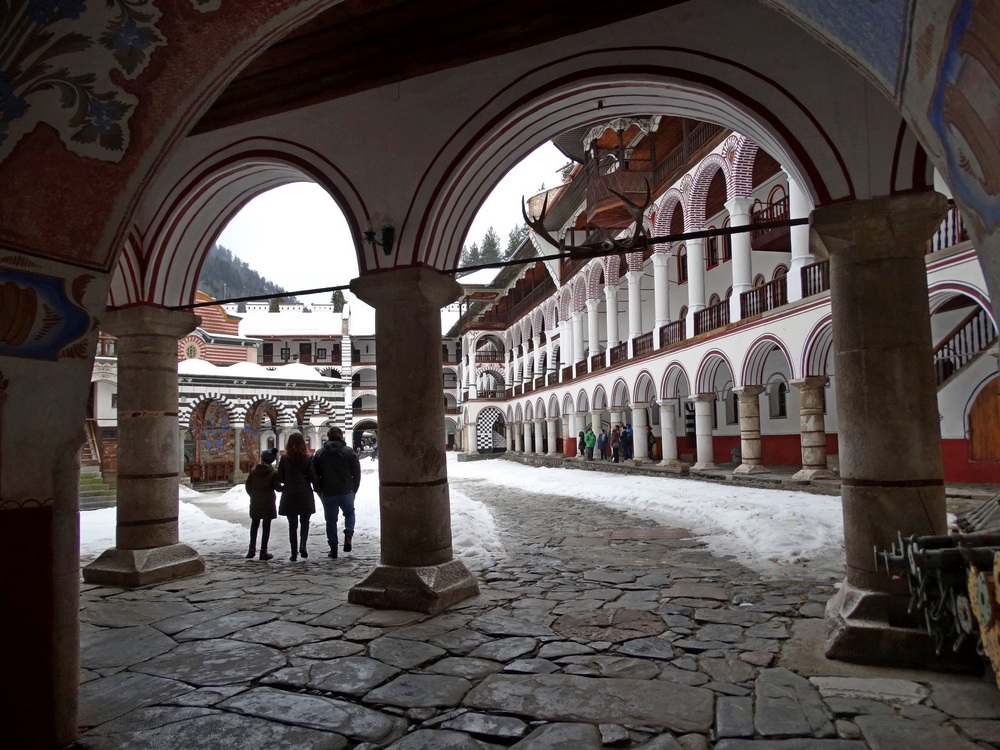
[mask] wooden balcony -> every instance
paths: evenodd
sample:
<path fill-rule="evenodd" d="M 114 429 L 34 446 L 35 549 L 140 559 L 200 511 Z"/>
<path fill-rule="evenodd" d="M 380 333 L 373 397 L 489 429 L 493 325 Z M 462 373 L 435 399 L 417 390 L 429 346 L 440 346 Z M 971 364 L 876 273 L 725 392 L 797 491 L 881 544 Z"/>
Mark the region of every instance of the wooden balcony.
<path fill-rule="evenodd" d="M 767 229 L 751 229 L 751 244 L 753 250 L 790 251 L 790 231 L 787 226 Z M 751 225 L 788 220 L 789 216 L 789 204 L 788 197 L 786 196 L 779 201 L 759 206 L 752 212 L 750 219 Z"/>
<path fill-rule="evenodd" d="M 686 339 L 686 320 L 682 318 L 660 327 L 660 347 L 663 348 L 667 346 L 678 344 Z"/>
<path fill-rule="evenodd" d="M 602 351 L 590 357 L 590 371 L 593 372 L 604 369 L 605 365 L 605 355 Z"/>
<path fill-rule="evenodd" d="M 787 276 L 781 276 L 772 281 L 743 293 L 740 296 L 741 318 L 748 318 L 779 307 L 788 303 L 787 286 Z"/>
<path fill-rule="evenodd" d="M 546 385 L 550 386 L 559 384 L 559 373 L 554 371 L 552 372 L 548 372 L 545 377 L 546 381 Z"/>
<path fill-rule="evenodd" d="M 623 342 L 611 348 L 610 353 L 610 365 L 613 366 L 628 359 L 628 342 Z"/>
<path fill-rule="evenodd" d="M 506 361 L 506 356 L 504 352 L 489 350 L 478 350 L 475 355 L 475 362 L 491 362 L 502 363 Z"/>
<path fill-rule="evenodd" d="M 633 357 L 639 357 L 654 352 L 652 330 L 637 337 L 632 340 Z"/>
<path fill-rule="evenodd" d="M 563 382 L 565 382 L 573 379 L 573 366 L 571 365 L 562 369 Z"/>
<path fill-rule="evenodd" d="M 729 301 L 724 299 L 723 301 L 699 311 L 694 314 L 694 335 L 697 335 L 721 328 L 729 324 L 730 320 Z"/>
<path fill-rule="evenodd" d="M 829 290 L 830 286 L 830 281 L 829 260 L 827 259 L 801 268 L 801 279 L 802 297 L 808 297 Z"/>

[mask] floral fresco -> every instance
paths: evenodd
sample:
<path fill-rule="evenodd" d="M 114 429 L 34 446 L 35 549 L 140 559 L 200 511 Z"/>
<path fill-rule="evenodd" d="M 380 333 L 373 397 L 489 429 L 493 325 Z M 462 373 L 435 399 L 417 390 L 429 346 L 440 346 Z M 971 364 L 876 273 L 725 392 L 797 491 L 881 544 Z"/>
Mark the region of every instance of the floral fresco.
<path fill-rule="evenodd" d="M 83 0 L 0 0 L 0 161 L 7 157 L 20 139 L 42 121 L 56 128 L 68 148 L 78 154 L 111 161 L 119 161 L 129 144 L 128 122 L 137 100 L 114 82 L 116 78 L 132 79 L 145 69 L 155 49 L 166 42 L 155 26 L 162 15 L 151 0 L 105 0 L 89 3 Z"/>

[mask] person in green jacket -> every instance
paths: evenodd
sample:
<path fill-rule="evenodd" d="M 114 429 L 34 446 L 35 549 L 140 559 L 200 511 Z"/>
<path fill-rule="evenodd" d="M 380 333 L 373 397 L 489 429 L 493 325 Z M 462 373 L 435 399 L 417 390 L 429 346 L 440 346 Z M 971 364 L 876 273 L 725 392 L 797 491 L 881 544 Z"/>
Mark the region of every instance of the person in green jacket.
<path fill-rule="evenodd" d="M 594 447 L 595 447 L 597 440 L 596 436 L 592 428 L 589 427 L 584 437 L 584 441 L 586 448 L 586 455 L 588 460 L 593 460 Z"/>

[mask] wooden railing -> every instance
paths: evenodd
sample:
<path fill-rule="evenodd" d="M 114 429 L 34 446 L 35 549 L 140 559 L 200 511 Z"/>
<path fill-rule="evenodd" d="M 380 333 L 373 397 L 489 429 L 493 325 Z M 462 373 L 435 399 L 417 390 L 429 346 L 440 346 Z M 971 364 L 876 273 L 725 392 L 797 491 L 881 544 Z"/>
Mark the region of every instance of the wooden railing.
<path fill-rule="evenodd" d="M 830 286 L 830 281 L 829 260 L 826 259 L 801 268 L 801 277 L 802 297 L 808 297 L 829 290 Z"/>
<path fill-rule="evenodd" d="M 544 376 L 539 376 L 533 379 L 532 385 L 535 390 L 542 388 L 545 384 L 545 380 Z"/>
<path fill-rule="evenodd" d="M 650 353 L 654 350 L 652 330 L 633 339 L 633 357 L 638 357 Z"/>
<path fill-rule="evenodd" d="M 376 354 L 360 354 L 352 353 L 351 360 L 352 364 L 371 363 L 376 363 Z"/>
<path fill-rule="evenodd" d="M 686 339 L 686 320 L 682 318 L 678 320 L 661 326 L 660 331 L 660 348 L 672 345 L 678 344 Z"/>
<path fill-rule="evenodd" d="M 750 218 L 750 225 L 787 220 L 789 212 L 789 204 L 788 197 L 786 196 L 774 203 L 763 204 L 753 211 Z M 753 241 L 774 230 L 772 229 L 751 229 L 751 240 Z"/>
<path fill-rule="evenodd" d="M 715 304 L 694 313 L 694 335 L 696 335 L 717 329 L 729 324 L 730 320 L 729 305 L 728 299 Z"/>
<path fill-rule="evenodd" d="M 759 287 L 754 288 L 740 295 L 741 318 L 748 318 L 779 307 L 788 303 L 787 286 L 787 278 L 783 275 Z"/>
<path fill-rule="evenodd" d="M 546 373 L 546 385 L 552 386 L 553 385 L 557 385 L 559 381 L 559 373 L 554 371 Z"/>
<path fill-rule="evenodd" d="M 984 309 L 978 307 L 971 312 L 943 338 L 934 353 L 934 364 L 939 388 L 950 377 L 993 343 L 996 339 L 996 330 L 988 315 Z"/>
<path fill-rule="evenodd" d="M 588 369 L 588 361 L 585 357 L 585 359 L 579 360 L 575 363 L 576 371 L 578 375 L 582 375 L 587 373 Z"/>
<path fill-rule="evenodd" d="M 564 383 L 565 382 L 573 379 L 573 369 L 572 365 L 562 368 L 562 375 Z"/>
<path fill-rule="evenodd" d="M 497 400 L 506 400 L 508 397 L 508 392 L 504 390 L 499 390 L 492 389 L 488 390 L 482 390 L 478 392 L 478 399 Z"/>
<path fill-rule="evenodd" d="M 494 362 L 503 363 L 506 357 L 505 353 L 492 350 L 477 350 L 475 356 L 475 362 Z"/>
<path fill-rule="evenodd" d="M 929 252 L 937 252 L 969 239 L 961 214 L 956 206 L 952 206 L 936 232 L 929 242 Z"/>
<path fill-rule="evenodd" d="M 611 348 L 610 353 L 610 364 L 613 366 L 628 359 L 628 342 L 623 342 Z"/>
<path fill-rule="evenodd" d="M 605 355 L 602 351 L 590 357 L 590 371 L 592 372 L 603 369 L 605 366 Z"/>

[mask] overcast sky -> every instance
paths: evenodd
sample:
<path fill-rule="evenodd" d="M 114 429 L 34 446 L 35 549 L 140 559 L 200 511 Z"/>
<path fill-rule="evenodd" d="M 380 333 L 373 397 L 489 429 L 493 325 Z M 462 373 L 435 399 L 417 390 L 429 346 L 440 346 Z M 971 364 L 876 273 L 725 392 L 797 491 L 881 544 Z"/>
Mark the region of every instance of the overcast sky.
<path fill-rule="evenodd" d="M 252 200 L 224 229 L 218 241 L 262 276 L 289 291 L 347 284 L 359 274 L 348 227 L 341 210 L 316 183 L 297 183 L 271 190 Z M 520 198 L 535 195 L 542 187 L 551 188 L 561 183 L 559 172 L 568 160 L 550 143 L 546 143 L 509 172 L 486 201 L 473 223 L 465 244 L 479 243 L 491 225 L 505 244 L 509 230 L 522 223 Z M 351 304 L 353 333 L 374 333 L 374 310 L 345 292 Z M 309 297 L 299 296 L 303 302 L 330 302 L 330 293 Z"/>

